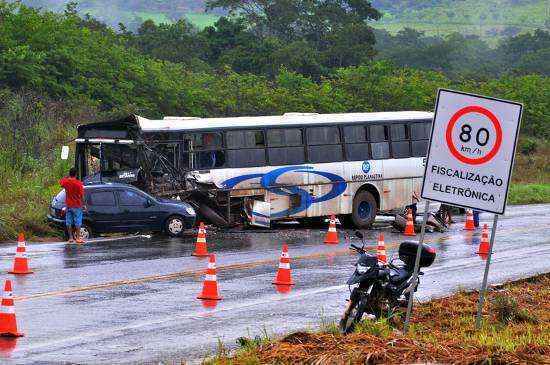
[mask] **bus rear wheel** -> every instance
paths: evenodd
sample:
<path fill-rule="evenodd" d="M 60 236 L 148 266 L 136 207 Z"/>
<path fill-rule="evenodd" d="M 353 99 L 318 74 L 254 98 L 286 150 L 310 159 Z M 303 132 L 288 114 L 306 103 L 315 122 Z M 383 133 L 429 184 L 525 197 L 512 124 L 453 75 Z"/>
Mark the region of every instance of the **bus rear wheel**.
<path fill-rule="evenodd" d="M 351 216 L 353 224 L 358 228 L 361 229 L 369 228 L 375 220 L 378 209 L 375 197 L 370 192 L 366 191 L 362 191 L 357 193 L 353 201 L 353 208 Z"/>

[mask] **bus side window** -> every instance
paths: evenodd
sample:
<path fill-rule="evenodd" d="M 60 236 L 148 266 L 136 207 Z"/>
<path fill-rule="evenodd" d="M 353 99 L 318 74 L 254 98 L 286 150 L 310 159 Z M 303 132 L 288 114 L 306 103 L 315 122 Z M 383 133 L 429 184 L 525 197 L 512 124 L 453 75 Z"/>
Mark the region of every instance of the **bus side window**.
<path fill-rule="evenodd" d="M 246 130 L 244 131 L 230 131 L 226 133 L 226 144 L 228 149 L 239 148 L 250 148 L 265 147 L 265 142 L 263 132 L 259 130 L 256 131 Z"/>
<path fill-rule="evenodd" d="M 369 127 L 369 134 L 371 145 L 370 144 L 373 159 L 385 159 L 390 157 L 389 148 L 389 129 L 387 125 L 373 125 Z"/>
<path fill-rule="evenodd" d="M 338 144 L 339 145 L 325 145 L 309 146 L 308 149 L 309 162 L 314 163 L 339 162 L 338 161 L 343 161 L 342 146 Z"/>
<path fill-rule="evenodd" d="M 344 132 L 344 139 L 345 143 L 354 143 L 363 142 L 367 141 L 367 134 L 365 126 L 361 125 L 357 126 L 346 126 L 343 128 Z"/>
<path fill-rule="evenodd" d="M 363 125 L 356 126 L 343 126 L 345 146 L 346 160 L 351 161 L 359 161 L 363 160 L 370 159 L 369 146 L 367 142 L 368 141 L 367 134 L 367 128 Z"/>
<path fill-rule="evenodd" d="M 303 144 L 302 130 L 297 128 L 292 128 L 286 129 L 278 128 L 276 129 L 271 129 L 267 131 L 267 140 L 269 147 L 280 147 L 295 146 L 299 146 Z"/>
<path fill-rule="evenodd" d="M 265 157 L 265 140 L 263 131 L 259 130 L 239 130 L 237 131 L 229 131 L 225 133 L 227 150 L 226 151 L 228 166 L 236 168 L 241 167 L 250 167 L 263 166 L 266 164 Z"/>
<path fill-rule="evenodd" d="M 381 142 L 377 143 L 371 143 L 372 157 L 374 159 L 385 159 L 389 158 L 390 154 L 389 153 L 389 143 L 387 142 Z"/>
<path fill-rule="evenodd" d="M 346 147 L 346 159 L 349 161 L 359 161 L 363 160 L 370 159 L 369 147 L 368 143 L 359 143 L 355 144 L 347 144 Z"/>
<path fill-rule="evenodd" d="M 337 127 L 332 127 L 317 127 L 307 128 L 307 145 L 314 145 L 331 144 L 340 143 L 339 131 Z"/>
<path fill-rule="evenodd" d="M 411 145 L 412 149 L 412 157 L 423 157 L 427 155 L 427 151 L 429 142 L 429 136 L 431 128 L 431 122 L 425 122 L 421 123 L 415 123 L 411 124 L 411 137 L 412 141 Z"/>
<path fill-rule="evenodd" d="M 228 163 L 229 167 L 237 168 L 242 167 L 250 167 L 265 166 L 265 151 L 262 147 L 262 149 L 248 149 L 228 150 L 226 151 Z"/>
<path fill-rule="evenodd" d="M 267 130 L 267 141 L 268 147 L 267 151 L 270 166 L 301 164 L 305 163 L 305 151 L 303 145 L 302 130 L 297 128 L 278 128 Z"/>
<path fill-rule="evenodd" d="M 222 149 L 222 138 L 221 133 L 215 132 L 211 133 L 202 133 L 191 135 L 192 150 L 197 152 L 193 152 L 193 160 L 194 168 L 199 169 L 206 169 L 222 167 L 226 164 L 226 157 L 224 152 Z"/>
<path fill-rule="evenodd" d="M 279 165 L 286 165 L 301 164 L 305 163 L 305 158 L 304 147 L 300 146 L 296 147 L 276 147 L 268 148 L 268 156 L 270 165 L 274 166 Z"/>
<path fill-rule="evenodd" d="M 409 133 L 409 129 L 407 124 L 392 124 L 391 127 L 392 151 L 393 158 L 407 158 L 411 156 L 410 150 Z"/>
<path fill-rule="evenodd" d="M 340 143 L 340 136 L 338 127 L 326 126 L 328 127 L 317 127 L 307 128 L 307 138 L 309 162 L 316 163 L 335 162 L 342 161 L 343 159 L 342 145 Z"/>

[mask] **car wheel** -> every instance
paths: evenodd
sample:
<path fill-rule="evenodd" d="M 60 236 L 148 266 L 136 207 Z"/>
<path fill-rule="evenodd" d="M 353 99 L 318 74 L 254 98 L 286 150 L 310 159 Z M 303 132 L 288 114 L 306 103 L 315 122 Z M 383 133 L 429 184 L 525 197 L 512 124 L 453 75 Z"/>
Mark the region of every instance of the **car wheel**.
<path fill-rule="evenodd" d="M 185 225 L 183 217 L 182 217 L 178 215 L 173 215 L 168 218 L 165 223 L 165 230 L 168 235 L 172 237 L 178 237 L 182 235 L 184 231 Z"/>
<path fill-rule="evenodd" d="M 353 223 L 357 228 L 362 229 L 368 228 L 375 220 L 378 209 L 375 197 L 369 192 L 367 191 L 362 191 L 357 193 L 353 201 L 352 219 Z"/>
<path fill-rule="evenodd" d="M 92 231 L 89 225 L 85 224 L 83 224 L 80 229 L 80 238 L 84 240 L 86 240 L 92 238 Z"/>

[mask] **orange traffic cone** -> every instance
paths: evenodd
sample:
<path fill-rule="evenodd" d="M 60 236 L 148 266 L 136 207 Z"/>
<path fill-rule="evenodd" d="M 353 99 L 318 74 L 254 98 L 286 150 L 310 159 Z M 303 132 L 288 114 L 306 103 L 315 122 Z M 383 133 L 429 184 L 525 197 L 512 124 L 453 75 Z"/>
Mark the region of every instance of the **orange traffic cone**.
<path fill-rule="evenodd" d="M 18 332 L 17 327 L 14 305 L 14 300 L 12 294 L 12 287 L 11 280 L 5 280 L 4 294 L 2 298 L 0 310 L 0 336 L 9 337 L 20 337 L 25 335 Z"/>
<path fill-rule="evenodd" d="M 414 220 L 411 209 L 409 209 L 407 213 L 407 219 L 404 235 L 409 236 L 415 236 Z"/>
<path fill-rule="evenodd" d="M 197 235 L 195 251 L 191 254 L 194 256 L 200 257 L 204 257 L 209 256 L 207 249 L 206 236 L 206 232 L 205 227 L 203 222 L 200 222 L 198 233 Z"/>
<path fill-rule="evenodd" d="M 285 244 L 283 244 L 282 249 L 282 253 L 281 253 L 279 265 L 275 280 L 274 280 L 273 284 L 278 285 L 294 285 L 291 278 L 290 259 L 288 251 L 288 246 Z"/>
<path fill-rule="evenodd" d="M 28 263 L 28 259 L 26 255 L 26 250 L 24 234 L 20 232 L 18 239 L 18 244 L 14 261 L 13 268 L 9 273 L 12 274 L 29 274 L 34 272 L 29 269 Z"/>
<path fill-rule="evenodd" d="M 209 300 L 222 300 L 218 293 L 217 279 L 216 270 L 216 263 L 215 254 L 210 254 L 209 257 L 209 261 L 201 294 L 197 297 L 198 299 Z"/>
<path fill-rule="evenodd" d="M 329 228 L 326 235 L 324 242 L 326 244 L 338 244 L 339 242 L 338 236 L 336 228 L 336 220 L 335 215 L 331 215 L 329 223 Z"/>
<path fill-rule="evenodd" d="M 380 233 L 377 246 L 377 255 L 378 261 L 386 265 L 387 261 L 385 246 L 383 233 Z"/>
<path fill-rule="evenodd" d="M 488 235 L 489 237 L 488 227 L 486 223 L 483 227 L 482 233 L 481 240 L 477 253 L 484 259 L 486 259 L 488 254 L 489 254 L 489 240 Z"/>
<path fill-rule="evenodd" d="M 473 218 L 473 214 L 471 209 L 467 209 L 469 210 L 466 210 L 466 218 L 464 230 L 472 231 L 475 230 L 475 227 Z"/>

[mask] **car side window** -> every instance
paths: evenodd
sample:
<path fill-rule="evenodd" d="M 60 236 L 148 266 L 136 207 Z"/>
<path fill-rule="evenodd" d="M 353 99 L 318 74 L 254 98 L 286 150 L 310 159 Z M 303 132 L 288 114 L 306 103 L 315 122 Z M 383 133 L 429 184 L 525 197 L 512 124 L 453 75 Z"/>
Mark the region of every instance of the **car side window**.
<path fill-rule="evenodd" d="M 118 193 L 119 199 L 119 203 L 120 205 L 131 206 L 142 206 L 146 203 L 147 199 L 146 197 L 142 195 L 137 192 L 130 190 L 120 190 Z"/>
<path fill-rule="evenodd" d="M 93 192 L 89 194 L 88 201 L 88 205 L 95 206 L 116 206 L 115 195 L 114 197 L 114 192 L 110 191 L 99 191 L 97 192 Z"/>

